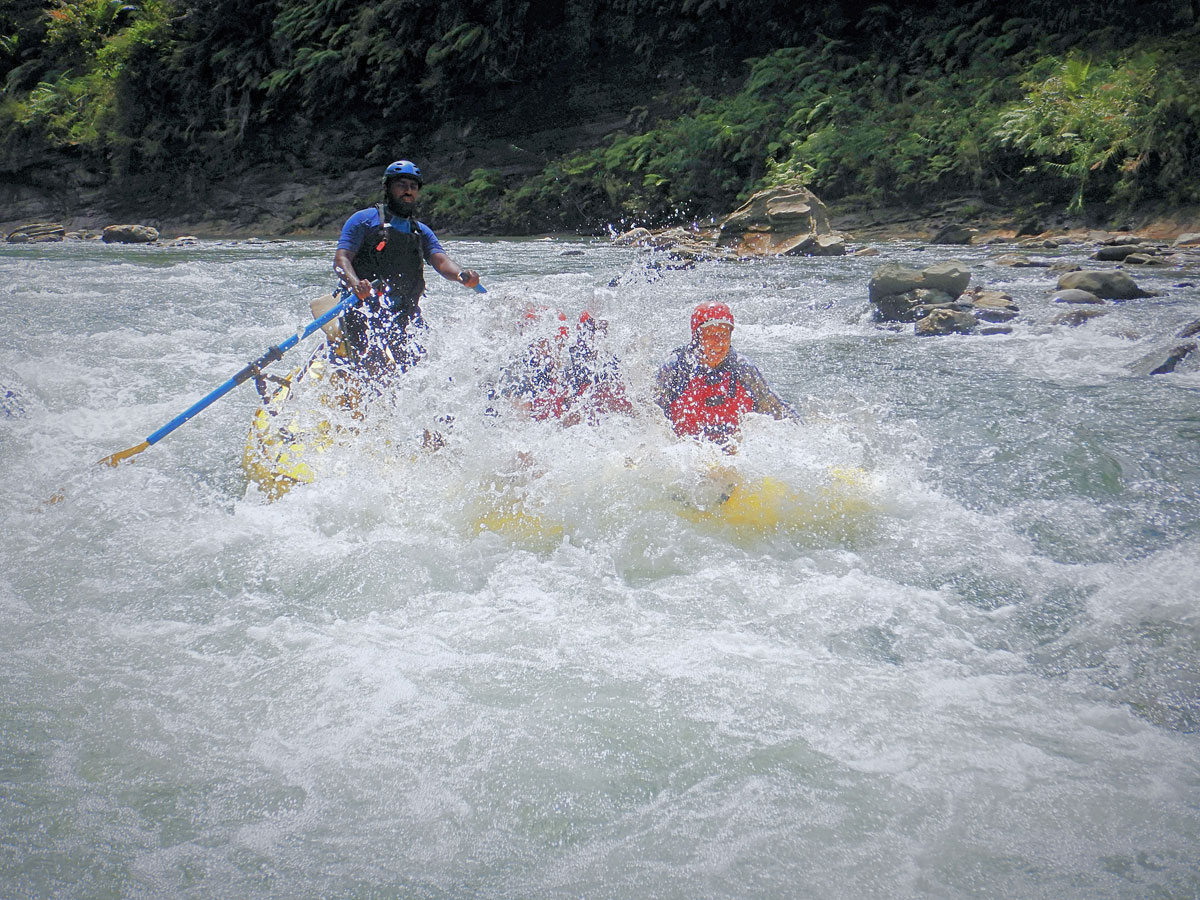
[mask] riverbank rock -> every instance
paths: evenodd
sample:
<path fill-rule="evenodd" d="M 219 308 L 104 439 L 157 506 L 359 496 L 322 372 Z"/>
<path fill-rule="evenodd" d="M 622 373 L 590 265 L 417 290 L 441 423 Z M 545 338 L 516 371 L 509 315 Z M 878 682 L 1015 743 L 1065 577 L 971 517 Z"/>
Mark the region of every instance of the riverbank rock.
<path fill-rule="evenodd" d="M 941 227 L 929 240 L 930 244 L 943 245 L 969 245 L 978 233 L 978 229 L 961 224 L 948 224 Z"/>
<path fill-rule="evenodd" d="M 65 228 L 61 223 L 44 223 L 32 223 L 19 225 L 7 235 L 6 242 L 15 243 L 56 242 L 64 240 Z"/>
<path fill-rule="evenodd" d="M 774 256 L 840 256 L 846 254 L 846 237 L 830 227 L 828 213 L 819 199 L 804 187 L 780 187 L 756 193 L 740 208 L 717 222 L 714 227 L 670 228 L 655 232 L 639 227 L 614 236 L 613 243 L 661 251 L 671 258 L 691 262 L 707 260 L 743 260 Z"/>
<path fill-rule="evenodd" d="M 1142 290 L 1130 276 L 1117 270 L 1087 270 L 1065 274 L 1059 278 L 1057 285 L 1059 290 L 1076 289 L 1086 291 L 1102 299 L 1122 300 L 1135 299 L 1156 296 L 1152 293 Z"/>
<path fill-rule="evenodd" d="M 1200 247 L 1200 233 L 1185 233 L 1178 236 L 1172 244 L 1176 247 Z"/>
<path fill-rule="evenodd" d="M 653 237 L 652 233 L 649 229 L 639 226 L 616 235 L 612 239 L 612 243 L 618 246 L 638 246 L 650 241 Z"/>
<path fill-rule="evenodd" d="M 152 243 L 157 241 L 159 236 L 158 230 L 150 226 L 131 224 L 124 225 L 111 225 L 104 228 L 102 232 L 102 240 L 106 243 Z"/>
<path fill-rule="evenodd" d="M 786 186 L 758 192 L 739 208 L 718 222 L 716 247 L 730 249 L 740 257 L 758 257 L 788 255 L 831 256 L 845 255 L 845 238 L 831 227 L 828 211 L 815 194 L 801 186 Z"/>

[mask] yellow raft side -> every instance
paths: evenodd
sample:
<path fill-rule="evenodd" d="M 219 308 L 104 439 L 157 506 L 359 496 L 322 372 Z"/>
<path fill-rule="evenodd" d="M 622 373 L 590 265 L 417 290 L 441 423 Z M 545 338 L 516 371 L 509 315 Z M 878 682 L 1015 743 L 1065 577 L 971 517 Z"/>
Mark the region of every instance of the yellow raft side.
<path fill-rule="evenodd" d="M 839 542 L 855 539 L 869 529 L 878 511 L 866 472 L 853 468 L 830 468 L 827 483 L 800 491 L 776 476 L 749 478 L 731 469 L 720 468 L 711 473 L 718 486 L 704 505 L 675 496 L 669 506 L 680 517 L 699 527 L 736 541 L 753 541 L 765 537 L 784 536 L 803 541 L 809 539 Z M 570 526 L 556 517 L 553 510 L 515 490 L 487 491 L 482 488 L 469 508 L 470 531 L 475 534 L 493 533 L 530 548 L 551 549 L 561 543 Z"/>
<path fill-rule="evenodd" d="M 329 421 L 321 419 L 314 426 L 301 424 L 296 414 L 284 415 L 287 402 L 301 381 L 311 385 L 327 381 L 330 364 L 321 356 L 314 356 L 307 363 L 293 371 L 265 405 L 256 411 L 244 446 L 242 467 L 248 479 L 271 500 L 276 500 L 297 484 L 311 483 L 316 477 L 310 461 L 333 445 L 333 429 Z"/>
<path fill-rule="evenodd" d="M 731 484 L 724 499 L 702 509 L 685 505 L 678 513 L 688 521 L 751 536 L 806 533 L 840 539 L 845 539 L 860 531 L 873 515 L 874 508 L 868 496 L 865 473 L 857 469 L 831 469 L 829 484 L 811 491 L 796 490 L 780 479 L 768 476 L 750 480 L 738 479 Z"/>

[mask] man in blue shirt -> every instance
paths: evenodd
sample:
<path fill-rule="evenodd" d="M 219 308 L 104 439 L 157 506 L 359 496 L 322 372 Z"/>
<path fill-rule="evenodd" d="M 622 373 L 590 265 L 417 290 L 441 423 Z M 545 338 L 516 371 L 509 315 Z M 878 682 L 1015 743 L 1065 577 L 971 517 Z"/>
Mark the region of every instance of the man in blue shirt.
<path fill-rule="evenodd" d="M 424 353 L 414 334 L 425 327 L 421 317 L 419 303 L 425 288 L 423 265 L 426 261 L 443 277 L 473 288 L 480 283 L 476 271 L 462 269 L 448 256 L 432 230 L 415 218 L 418 195 L 423 182 L 420 170 L 410 161 L 400 160 L 388 166 L 383 177 L 385 203 L 354 213 L 344 224 L 335 254 L 334 269 L 346 286 L 362 301 L 344 313 L 342 329 L 353 361 L 372 377 L 382 377 L 395 370 L 403 371 L 417 362 Z"/>

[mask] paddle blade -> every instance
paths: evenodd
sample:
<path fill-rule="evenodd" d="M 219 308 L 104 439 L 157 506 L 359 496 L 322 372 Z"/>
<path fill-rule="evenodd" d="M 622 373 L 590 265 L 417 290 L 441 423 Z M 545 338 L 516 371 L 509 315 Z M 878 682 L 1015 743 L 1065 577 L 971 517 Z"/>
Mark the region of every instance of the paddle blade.
<path fill-rule="evenodd" d="M 144 441 L 137 445 L 122 451 L 115 453 L 100 460 L 100 463 L 112 467 L 116 467 L 121 461 L 134 456 L 142 452 L 150 446 L 149 441 Z"/>

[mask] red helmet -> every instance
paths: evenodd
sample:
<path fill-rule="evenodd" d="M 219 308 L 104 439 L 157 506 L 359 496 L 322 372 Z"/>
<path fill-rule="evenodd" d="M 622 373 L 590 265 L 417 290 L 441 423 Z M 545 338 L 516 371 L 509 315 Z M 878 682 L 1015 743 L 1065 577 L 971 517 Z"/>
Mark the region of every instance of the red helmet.
<path fill-rule="evenodd" d="M 718 302 L 706 302 L 698 305 L 693 312 L 691 319 L 691 330 L 694 337 L 701 327 L 711 324 L 726 324 L 732 329 L 734 325 L 733 313 L 728 305 Z"/>
<path fill-rule="evenodd" d="M 565 339 L 569 333 L 566 316 L 564 312 L 545 306 L 531 305 L 526 307 L 522 319 L 518 324 L 518 329 L 522 331 L 531 326 L 540 326 L 545 320 L 557 321 L 558 325 L 556 335 L 557 339 Z"/>

